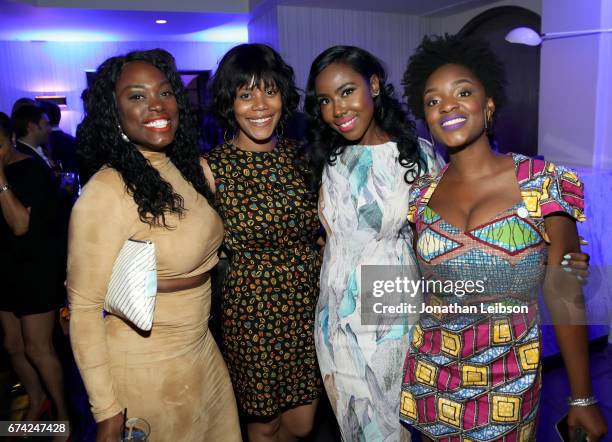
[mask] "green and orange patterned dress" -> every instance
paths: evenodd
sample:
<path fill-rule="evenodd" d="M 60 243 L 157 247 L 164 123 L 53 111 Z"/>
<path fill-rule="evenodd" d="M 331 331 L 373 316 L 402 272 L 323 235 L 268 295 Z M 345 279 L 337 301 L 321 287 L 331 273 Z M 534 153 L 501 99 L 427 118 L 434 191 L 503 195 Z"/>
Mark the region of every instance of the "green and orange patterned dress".
<path fill-rule="evenodd" d="M 319 397 L 322 387 L 315 352 L 313 329 L 315 309 L 319 287 L 320 258 L 316 246 L 319 223 L 317 211 L 317 196 L 308 190 L 306 172 L 296 162 L 297 148 L 281 140 L 272 152 L 246 152 L 231 144 L 224 144 L 212 149 L 207 158 L 215 178 L 217 207 L 225 225 L 225 244 L 231 253 L 228 273 L 223 287 L 222 312 L 223 353 L 228 366 L 240 409 L 252 421 L 267 421 L 289 409 L 310 403 Z"/>

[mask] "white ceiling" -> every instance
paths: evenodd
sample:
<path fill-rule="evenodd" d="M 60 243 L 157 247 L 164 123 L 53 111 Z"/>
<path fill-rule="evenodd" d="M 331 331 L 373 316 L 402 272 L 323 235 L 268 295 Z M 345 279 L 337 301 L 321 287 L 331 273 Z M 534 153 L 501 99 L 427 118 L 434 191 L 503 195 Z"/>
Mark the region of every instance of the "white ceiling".
<path fill-rule="evenodd" d="M 495 2 L 497 0 L 0 0 L 0 40 L 89 41 L 218 41 L 236 42 L 246 41 L 246 29 L 251 11 L 257 8 L 278 5 L 306 6 L 340 9 L 371 10 L 423 16 L 440 16 Z M 161 25 L 155 24 L 155 20 L 161 18 L 168 20 L 167 24 Z"/>
<path fill-rule="evenodd" d="M 276 4 L 307 7 L 361 10 L 380 12 L 393 12 L 419 16 L 438 15 L 443 15 L 462 11 L 463 10 L 496 2 L 497 0 L 251 0 L 251 9 L 255 6 L 266 3 L 275 2 Z"/>
<path fill-rule="evenodd" d="M 154 11 L 197 12 L 246 13 L 254 8 L 263 4 L 275 4 L 311 7 L 342 9 L 367 10 L 385 12 L 396 12 L 419 16 L 435 14 L 458 10 L 493 3 L 498 0 L 170 0 L 108 0 L 6 0 L 46 8 L 65 8 L 111 10 Z"/>
<path fill-rule="evenodd" d="M 249 13 L 249 0 L 12 0 L 17 2 L 24 3 L 39 7 L 114 10 L 155 11 L 196 12 L 246 13 Z"/>
<path fill-rule="evenodd" d="M 228 6 L 223 10 L 219 2 L 188 0 L 149 0 L 145 2 L 140 0 L 111 0 L 80 2 L 73 0 L 0 0 L 0 40 L 35 41 L 223 41 L 235 42 L 246 41 L 249 10 L 237 12 L 247 0 L 222 0 Z M 159 25 L 154 22 L 158 19 L 167 19 L 167 24 Z M 196 4 L 200 5 L 200 11 L 191 11 Z M 36 6 L 32 3 L 43 3 L 48 6 Z M 84 6 L 74 7 L 78 2 Z M 203 10 L 205 4 L 209 5 Z"/>

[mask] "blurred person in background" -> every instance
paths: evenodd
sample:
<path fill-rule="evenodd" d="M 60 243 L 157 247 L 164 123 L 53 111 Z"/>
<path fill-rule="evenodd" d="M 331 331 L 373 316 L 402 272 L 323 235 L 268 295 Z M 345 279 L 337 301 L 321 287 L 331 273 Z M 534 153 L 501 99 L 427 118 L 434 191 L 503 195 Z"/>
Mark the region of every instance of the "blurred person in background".
<path fill-rule="evenodd" d="M 0 113 L 0 293 L 0 319 L 5 335 L 4 345 L 10 356 L 13 367 L 28 395 L 30 405 L 23 420 L 36 420 L 44 415 L 51 417 L 49 413 L 51 404 L 46 398 L 45 389 L 55 407 L 54 419 L 69 420 L 64 394 L 62 370 L 52 342 L 52 334 L 56 320 L 56 312 L 63 304 L 61 269 L 63 263 L 59 252 L 55 184 L 42 161 L 18 151 L 14 145 L 14 137 L 10 120 L 6 114 Z"/>
<path fill-rule="evenodd" d="M 43 101 L 40 105 L 48 117 L 50 128 L 50 132 L 48 142 L 48 146 L 52 160 L 59 166 L 62 172 L 67 172 L 78 173 L 75 149 L 75 138 L 71 135 L 64 132 L 59 126 L 61 119 L 61 108 L 56 104 L 49 101 Z"/>

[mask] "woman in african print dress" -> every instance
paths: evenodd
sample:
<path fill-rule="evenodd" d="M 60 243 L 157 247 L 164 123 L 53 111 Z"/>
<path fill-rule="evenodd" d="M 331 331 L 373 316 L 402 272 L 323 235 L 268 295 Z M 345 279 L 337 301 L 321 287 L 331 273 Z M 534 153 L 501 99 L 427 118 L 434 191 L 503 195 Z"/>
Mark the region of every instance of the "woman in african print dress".
<path fill-rule="evenodd" d="M 425 295 L 425 301 L 433 310 L 422 315 L 412 332 L 411 348 L 406 360 L 400 407 L 401 419 L 430 439 L 443 442 L 474 441 L 534 441 L 541 380 L 540 342 L 537 305 L 538 288 L 544 283 L 544 296 L 554 317 L 558 320 L 564 292 L 581 296 L 579 282 L 553 266 L 559 266 L 569 253 L 579 251 L 579 243 L 575 222 L 584 220 L 583 188 L 577 176 L 567 168 L 516 154 L 500 155 L 492 150 L 488 138 L 494 112 L 503 104 L 504 68 L 487 46 L 450 36 L 425 39 L 412 58 L 403 80 L 412 112 L 425 120 L 433 137 L 448 148 L 451 163 L 438 175 L 418 178 L 410 192 L 409 220 L 415 225 L 417 258 L 424 277 L 429 281 L 461 283 L 464 290 L 468 281 L 483 288 L 467 293 L 435 289 Z M 569 427 L 582 427 L 591 441 L 597 441 L 608 429 L 592 395 L 589 375 L 586 330 L 583 320 L 556 322 L 555 329 L 569 377 L 572 400 L 568 418 Z"/>
<path fill-rule="evenodd" d="M 319 227 L 315 193 L 309 191 L 307 176 L 295 146 L 275 134 L 298 105 L 299 97 L 294 84 L 293 71 L 272 48 L 258 44 L 244 44 L 231 49 L 222 59 L 212 84 L 215 115 L 223 128 L 234 136 L 210 152 L 208 159 L 217 189 L 217 208 L 225 224 L 225 244 L 231 253 L 229 268 L 222 292 L 222 324 L 223 350 L 242 415 L 246 418 L 249 440 L 289 442 L 305 436 L 310 432 L 322 387 L 316 359 L 313 334 L 314 312 L 317 297 L 320 260 L 316 244 Z"/>

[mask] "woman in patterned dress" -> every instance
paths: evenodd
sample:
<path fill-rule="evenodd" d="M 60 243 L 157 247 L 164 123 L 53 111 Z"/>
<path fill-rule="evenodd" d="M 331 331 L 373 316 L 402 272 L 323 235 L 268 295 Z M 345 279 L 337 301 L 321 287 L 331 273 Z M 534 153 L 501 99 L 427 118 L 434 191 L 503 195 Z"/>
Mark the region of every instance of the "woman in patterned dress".
<path fill-rule="evenodd" d="M 217 207 L 225 223 L 225 243 L 231 254 L 228 274 L 224 283 L 222 305 L 223 317 L 222 330 L 224 355 L 230 371 L 240 410 L 248 422 L 249 441 L 293 441 L 310 433 L 321 388 L 321 382 L 316 360 L 313 335 L 314 311 L 317 296 L 320 261 L 316 246 L 319 223 L 317 215 L 316 193 L 310 192 L 306 180 L 307 170 L 302 167 L 298 148 L 279 136 L 283 124 L 296 108 L 299 101 L 292 70 L 272 48 L 260 44 L 244 44 L 231 49 L 222 59 L 212 84 L 215 116 L 226 132 L 226 142 L 211 151 L 207 158 L 216 184 Z"/>
<path fill-rule="evenodd" d="M 321 291 L 317 308 L 315 335 L 317 354 L 324 384 L 345 441 L 389 441 L 408 440 L 409 436 L 398 422 L 398 401 L 401 383 L 401 364 L 409 345 L 410 320 L 399 323 L 362 324 L 360 284 L 361 266 L 371 264 L 394 266 L 411 266 L 412 276 L 418 279 L 418 271 L 411 247 L 411 233 L 406 219 L 409 184 L 422 172 L 437 172 L 440 163 L 430 146 L 416 137 L 414 126 L 407 118 L 393 94 L 392 86 L 386 82 L 386 74 L 380 62 L 365 50 L 356 47 L 336 46 L 325 51 L 316 58 L 312 65 L 307 87 L 306 110 L 311 120 L 311 156 L 316 188 L 320 188 L 319 216 L 327 231 L 327 238 L 321 275 Z"/>
<path fill-rule="evenodd" d="M 589 375 L 586 330 L 581 312 L 577 312 L 578 321 L 560 317 L 565 292 L 581 298 L 580 283 L 559 270 L 568 253 L 580 250 L 575 222 L 584 220 L 583 187 L 577 176 L 565 167 L 515 154 L 499 155 L 490 148 L 488 133 L 496 109 L 503 105 L 505 77 L 502 64 L 486 45 L 470 43 L 453 36 L 426 38 L 411 59 L 403 81 L 411 110 L 417 116 L 425 120 L 434 138 L 448 148 L 451 163 L 437 176 L 424 176 L 416 180 L 410 193 L 409 220 L 415 225 L 417 257 L 425 279 L 432 281 L 482 283 L 483 290 L 467 294 L 435 290 L 425 295 L 425 304 L 439 308 L 422 315 L 412 333 L 411 348 L 405 362 L 405 374 L 400 403 L 402 420 L 415 427 L 429 439 L 442 442 L 469 441 L 534 441 L 541 379 L 540 334 L 538 323 L 537 296 L 539 285 L 544 282 L 544 296 L 556 322 L 555 330 L 568 374 L 573 402 L 569 410 L 568 422 L 571 428 L 582 427 L 592 442 L 606 433 L 606 424 L 592 395 Z M 483 312 L 482 306 L 495 308 L 493 313 Z M 451 310 L 452 305 L 463 308 L 458 313 Z M 506 314 L 500 307 L 514 310 Z"/>

